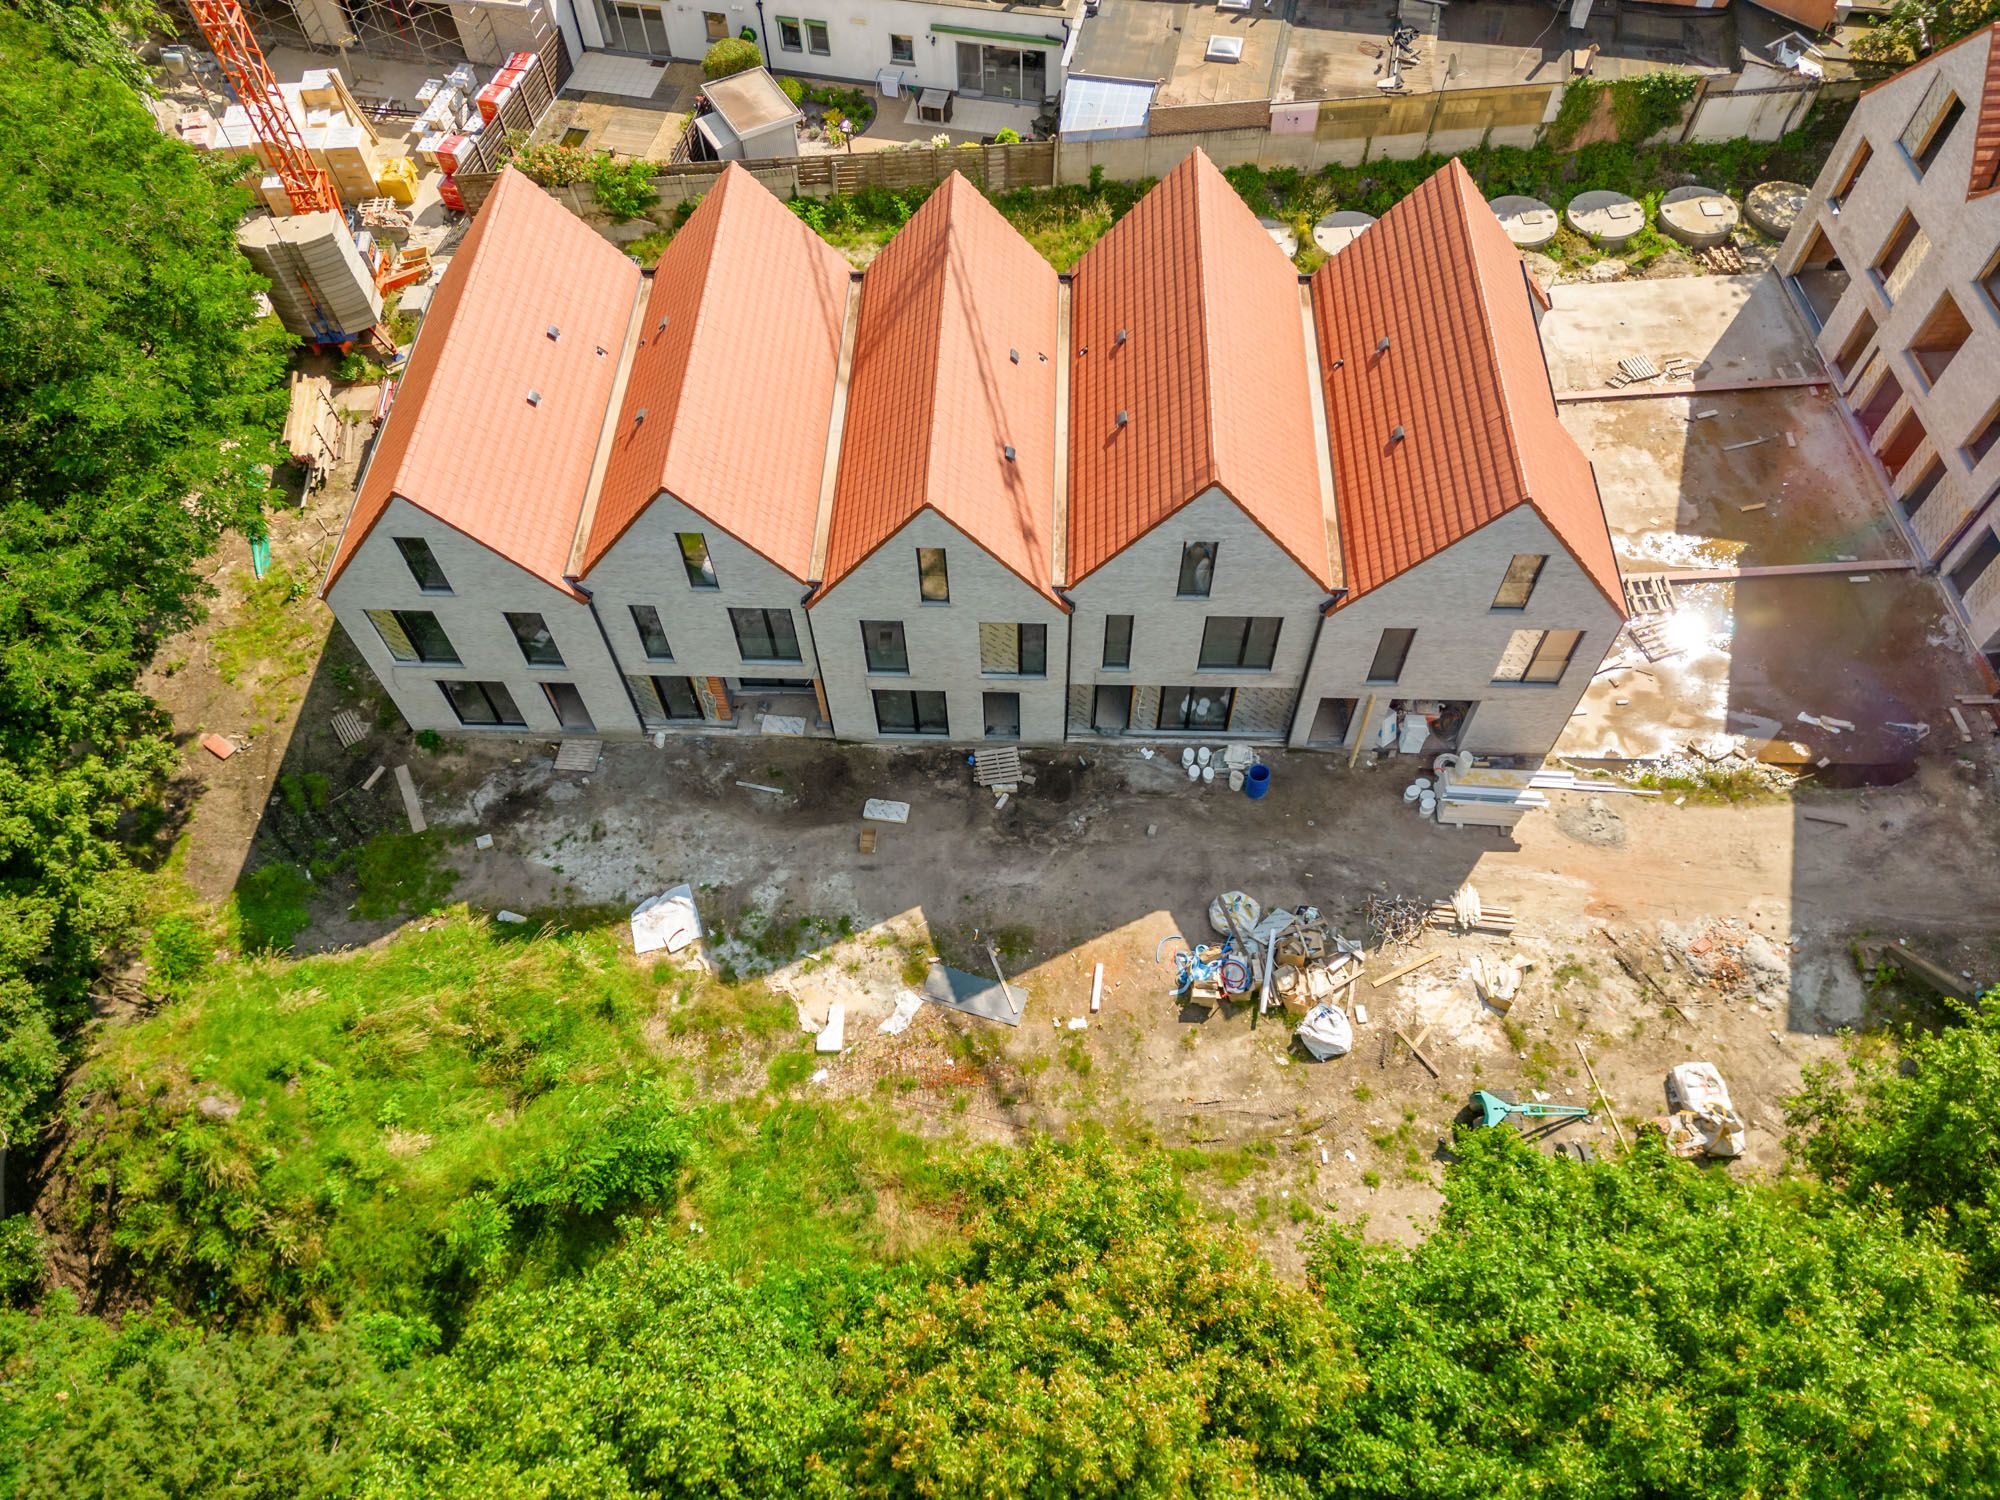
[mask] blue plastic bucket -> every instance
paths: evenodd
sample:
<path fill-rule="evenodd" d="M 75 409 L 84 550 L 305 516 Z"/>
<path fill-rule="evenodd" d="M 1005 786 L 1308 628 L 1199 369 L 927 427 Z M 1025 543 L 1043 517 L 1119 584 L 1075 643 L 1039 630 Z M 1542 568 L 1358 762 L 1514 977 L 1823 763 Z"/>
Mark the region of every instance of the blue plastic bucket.
<path fill-rule="evenodd" d="M 1254 800 L 1263 798 L 1269 792 L 1270 782 L 1270 768 L 1262 764 L 1255 764 L 1248 768 L 1245 779 L 1244 790 L 1246 797 Z"/>

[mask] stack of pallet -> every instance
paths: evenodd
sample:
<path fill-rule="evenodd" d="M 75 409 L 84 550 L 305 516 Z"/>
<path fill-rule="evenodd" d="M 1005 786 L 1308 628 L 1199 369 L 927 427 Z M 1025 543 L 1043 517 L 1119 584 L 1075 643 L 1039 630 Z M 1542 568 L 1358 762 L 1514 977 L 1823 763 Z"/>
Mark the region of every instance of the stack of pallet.
<path fill-rule="evenodd" d="M 331 399 L 331 381 L 324 376 L 309 376 L 295 371 L 291 377 L 290 401 L 283 432 L 286 451 L 305 471 L 307 489 L 317 488 L 340 459 L 344 425 Z"/>
<path fill-rule="evenodd" d="M 337 68 L 306 71 L 297 83 L 279 84 L 279 93 L 315 162 L 327 171 L 344 203 L 379 195 L 378 131 L 346 86 Z M 239 104 L 230 106 L 220 120 L 203 118 L 182 126 L 179 132 L 195 149 L 254 153 L 267 175 L 274 163 L 268 146 L 258 138 L 247 111 Z M 272 213 L 285 216 L 293 211 L 278 176 L 260 175 L 256 183 L 260 198 Z"/>
<path fill-rule="evenodd" d="M 1483 765 L 1467 756 L 1438 766 L 1436 821 L 1442 825 L 1512 828 L 1529 812 L 1548 806 L 1546 795 L 1532 786 L 1533 771 Z"/>

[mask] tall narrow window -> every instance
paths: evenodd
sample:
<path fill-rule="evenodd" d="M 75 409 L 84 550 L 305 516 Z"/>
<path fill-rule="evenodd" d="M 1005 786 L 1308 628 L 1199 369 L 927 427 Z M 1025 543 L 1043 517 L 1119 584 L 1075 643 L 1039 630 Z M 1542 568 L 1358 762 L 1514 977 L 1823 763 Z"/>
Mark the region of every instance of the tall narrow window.
<path fill-rule="evenodd" d="M 428 611 L 367 610 L 367 614 L 393 658 L 401 662 L 417 662 L 436 665 L 459 665 L 461 660 L 435 615 Z"/>
<path fill-rule="evenodd" d="M 729 613 L 741 655 L 745 661 L 797 661 L 802 659 L 791 611 L 787 609 L 731 608 Z"/>
<path fill-rule="evenodd" d="M 1210 595 L 1218 547 L 1218 543 L 1202 541 L 1184 543 L 1176 596 L 1187 598 L 1205 598 Z"/>
<path fill-rule="evenodd" d="M 630 611 L 635 629 L 640 639 L 643 651 L 648 660 L 670 661 L 673 654 L 657 608 L 649 605 L 632 605 Z"/>
<path fill-rule="evenodd" d="M 1206 622 L 1198 663 L 1203 670 L 1268 670 L 1272 665 L 1282 622 L 1279 617 L 1245 617 L 1211 616 Z"/>
<path fill-rule="evenodd" d="M 1540 573 L 1547 560 L 1546 555 L 1518 554 L 1512 558 L 1491 606 L 1494 610 L 1521 610 L 1527 607 Z"/>
<path fill-rule="evenodd" d="M 689 585 L 699 589 L 719 589 L 719 580 L 710 559 L 704 535 L 700 533 L 679 533 L 677 537 Z"/>
<path fill-rule="evenodd" d="M 505 618 L 527 663 L 532 666 L 561 667 L 566 665 L 542 614 L 537 613 L 522 613 L 506 612 Z"/>
<path fill-rule="evenodd" d="M 1513 633 L 1492 678 L 1496 683 L 1515 682 L 1547 685 L 1559 681 L 1569 665 L 1583 634 L 1581 630 L 1518 630 Z"/>
<path fill-rule="evenodd" d="M 945 550 L 936 548 L 918 548 L 917 552 L 920 586 L 920 598 L 925 602 L 949 602 L 950 592 Z"/>
<path fill-rule="evenodd" d="M 1853 190 L 1872 154 L 1872 146 L 1864 139 L 1859 144 L 1847 167 L 1828 196 L 1828 202 L 1835 212 L 1839 212 L 1843 202 Z"/>
<path fill-rule="evenodd" d="M 1934 78 L 1923 99 L 1907 124 L 1899 142 L 1920 175 L 1926 174 L 1942 151 L 1954 127 L 1964 113 L 1964 107 L 1943 76 Z"/>
<path fill-rule="evenodd" d="M 1885 297 L 1892 302 L 1900 295 L 1928 255 L 1930 243 L 1925 232 L 1912 215 L 1905 212 L 1879 255 L 1874 267 L 1880 287 Z"/>
<path fill-rule="evenodd" d="M 525 727 L 525 722 L 506 687 L 499 682 L 464 682 L 450 681 L 437 684 L 462 725 L 473 727 Z"/>
<path fill-rule="evenodd" d="M 904 627 L 901 621 L 864 621 L 860 623 L 868 672 L 876 674 L 905 674 L 910 671 Z"/>
<path fill-rule="evenodd" d="M 1128 614 L 1106 616 L 1104 636 L 1103 667 L 1108 670 L 1126 670 L 1130 668 L 1133 631 L 1133 616 Z"/>
<path fill-rule="evenodd" d="M 395 538 L 396 545 L 417 584 L 422 592 L 436 594 L 450 594 L 452 590 L 427 541 L 421 538 Z"/>
<path fill-rule="evenodd" d="M 1382 631 L 1366 680 L 1378 683 L 1393 683 L 1399 681 L 1416 633 L 1414 629 L 1393 628 Z"/>
<path fill-rule="evenodd" d="M 816 56 L 825 57 L 830 55 L 830 32 L 826 22 L 808 19 L 804 24 L 808 52 Z"/>
<path fill-rule="evenodd" d="M 780 50 L 791 52 L 803 52 L 803 35 L 800 21 L 794 18 L 777 17 L 776 22 L 778 30 Z"/>
<path fill-rule="evenodd" d="M 988 739 L 1015 740 L 1021 737 L 1021 700 L 1019 692 L 987 692 L 983 694 L 984 737 Z"/>

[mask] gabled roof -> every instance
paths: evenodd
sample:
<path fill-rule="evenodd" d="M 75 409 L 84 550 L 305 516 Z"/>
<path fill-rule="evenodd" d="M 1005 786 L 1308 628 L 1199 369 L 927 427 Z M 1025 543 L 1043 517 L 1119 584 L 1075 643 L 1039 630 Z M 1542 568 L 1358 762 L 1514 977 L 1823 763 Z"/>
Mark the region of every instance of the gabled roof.
<path fill-rule="evenodd" d="M 1314 579 L 1331 588 L 1336 579 L 1319 481 L 1297 273 L 1249 208 L 1198 149 L 1174 169 L 1079 261 L 1072 287 L 1067 575 L 1074 585 L 1213 485 L 1221 488 Z"/>
<path fill-rule="evenodd" d="M 400 497 L 561 589 L 566 567 L 641 282 L 639 268 L 574 214 L 517 171 L 504 168 L 443 275 L 325 580 L 329 590 L 394 498 Z"/>
<path fill-rule="evenodd" d="M 850 276 L 848 263 L 744 169 L 731 163 L 669 245 L 656 269 L 601 488 L 578 567 L 585 576 L 663 489 L 802 582 L 808 578 Z"/>
<path fill-rule="evenodd" d="M 1045 596 L 1052 593 L 1059 283 L 1055 272 L 963 175 L 953 172 L 873 261 L 864 275 L 825 569 L 829 589 L 925 508 L 934 510 Z"/>
<path fill-rule="evenodd" d="M 1987 51 L 1981 96 L 1978 106 L 1968 197 L 1980 196 L 2000 189 L 2000 21 L 1986 29 Z"/>
<path fill-rule="evenodd" d="M 1520 505 L 1531 505 L 1622 615 L 1622 587 L 1595 479 L 1586 456 L 1559 421 L 1520 256 L 1456 157 L 1321 267 L 1312 280 L 1319 357 L 1350 599 L 1366 594 Z"/>

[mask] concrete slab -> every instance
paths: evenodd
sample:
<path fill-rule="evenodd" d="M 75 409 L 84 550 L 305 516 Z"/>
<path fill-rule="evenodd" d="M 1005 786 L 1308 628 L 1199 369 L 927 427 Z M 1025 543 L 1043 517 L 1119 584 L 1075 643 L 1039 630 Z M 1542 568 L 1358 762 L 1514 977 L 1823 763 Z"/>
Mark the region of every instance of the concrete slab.
<path fill-rule="evenodd" d="M 1707 363 L 1696 378 L 1704 385 L 1822 375 L 1823 366 L 1802 321 L 1775 273 L 1763 272 L 1754 275 L 1689 277 L 1599 285 L 1565 284 L 1552 288 L 1552 306 L 1540 330 L 1557 394 L 1605 389 L 1621 357 L 1644 354 L 1660 365 L 1666 357 L 1681 356 Z"/>

